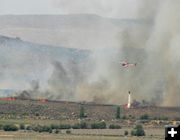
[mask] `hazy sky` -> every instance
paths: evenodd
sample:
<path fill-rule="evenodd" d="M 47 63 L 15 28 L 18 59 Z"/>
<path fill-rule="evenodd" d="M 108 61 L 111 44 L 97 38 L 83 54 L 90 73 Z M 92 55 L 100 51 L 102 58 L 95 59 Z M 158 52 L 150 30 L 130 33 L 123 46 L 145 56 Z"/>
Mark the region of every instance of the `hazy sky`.
<path fill-rule="evenodd" d="M 138 2 L 143 0 L 0 0 L 0 13 L 1 15 L 8 14 L 65 14 L 88 13 L 92 13 L 107 17 L 126 18 L 132 18 L 136 17 L 138 6 Z"/>

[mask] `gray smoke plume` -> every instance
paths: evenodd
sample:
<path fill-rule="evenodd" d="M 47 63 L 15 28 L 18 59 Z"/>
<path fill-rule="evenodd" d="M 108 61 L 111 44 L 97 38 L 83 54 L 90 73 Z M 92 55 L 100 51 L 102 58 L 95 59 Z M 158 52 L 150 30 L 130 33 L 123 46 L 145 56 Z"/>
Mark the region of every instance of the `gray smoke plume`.
<path fill-rule="evenodd" d="M 180 104 L 179 100 L 180 96 L 178 92 L 180 88 L 180 72 L 179 74 L 180 62 L 179 48 L 180 42 L 180 0 L 157 0 L 159 1 L 151 0 L 141 0 L 140 3 L 136 22 L 139 22 L 137 24 L 131 23 L 132 26 L 126 26 L 120 30 L 117 36 L 115 46 L 99 49 L 95 49 L 91 51 L 91 55 L 85 60 L 83 62 L 79 62 L 70 59 L 67 61 L 56 60 L 52 61 L 53 71 L 48 81 L 47 93 L 43 93 L 38 91 L 38 86 L 34 86 L 34 93 L 38 92 L 46 97 L 52 99 L 66 100 L 83 101 L 92 101 L 102 103 L 109 103 L 122 104 L 126 103 L 128 95 L 128 91 L 131 91 L 133 99 L 140 100 L 145 100 L 158 104 L 156 105 L 171 106 L 179 106 Z M 137 67 L 123 68 L 120 64 L 120 62 L 125 60 L 131 63 L 137 63 Z M 90 46 L 93 44 L 93 48 L 96 48 L 99 44 L 87 38 L 86 42 L 81 43 Z M 101 44 L 104 40 L 100 33 L 98 37 Z M 103 28 L 97 31 L 101 32 L 105 35 Z M 111 34 L 110 29 L 108 29 L 106 34 Z M 108 41 L 112 43 L 112 40 Z M 118 47 L 116 46 L 118 41 Z"/>
<path fill-rule="evenodd" d="M 135 99 L 145 99 L 149 101 L 152 101 L 159 105 L 169 106 L 173 106 L 180 105 L 179 99 L 180 95 L 178 92 L 179 90 L 179 55 L 178 56 L 179 48 L 177 47 L 180 43 L 179 41 L 180 31 L 180 15 L 177 13 L 180 13 L 180 2 L 177 0 L 173 1 L 167 0 L 164 1 L 153 1 L 143 2 L 144 9 L 150 12 L 144 13 L 145 20 L 149 21 L 154 25 L 143 27 L 144 26 L 137 27 L 130 29 L 129 28 L 120 33 L 120 42 L 119 53 L 111 55 L 106 55 L 106 53 L 100 54 L 100 53 L 95 56 L 96 65 L 93 76 L 90 77 L 91 82 L 85 86 L 83 86 L 83 91 L 81 95 L 85 94 L 88 100 L 89 99 L 97 98 L 101 99 L 105 102 L 111 103 L 113 102 L 120 103 L 127 98 L 127 91 L 131 90 Z M 131 62 L 137 62 L 138 64 L 137 68 L 129 69 L 126 70 L 121 68 L 118 64 L 114 64 L 111 62 L 112 56 L 117 60 L 127 60 Z"/>
<path fill-rule="evenodd" d="M 154 102 L 158 105 L 171 106 L 180 105 L 178 101 L 180 96 L 178 92 L 179 90 L 179 74 L 178 69 L 180 66 L 179 62 L 180 58 L 178 54 L 179 50 L 178 45 L 180 45 L 179 38 L 180 40 L 180 14 L 180 2 L 177 0 L 172 1 L 168 0 L 160 1 L 142 1 L 139 10 L 139 16 L 143 23 L 136 26 L 124 28 L 119 34 L 118 38 L 119 42 L 119 48 L 111 48 L 99 50 L 93 50 L 88 63 L 80 65 L 86 68 L 84 69 L 80 68 L 77 64 L 69 64 L 64 65 L 60 62 L 54 62 L 54 71 L 49 81 L 50 91 L 55 93 L 51 95 L 59 95 L 55 98 L 83 101 L 94 101 L 104 103 L 117 103 L 119 104 L 126 103 L 127 97 L 127 92 L 130 90 L 134 99 L 140 100 L 147 99 L 145 100 Z M 125 60 L 134 63 L 138 63 L 137 67 L 124 69 L 120 66 L 119 62 Z"/>
<path fill-rule="evenodd" d="M 63 63 L 59 61 L 55 61 L 51 64 L 54 66 L 53 72 L 49 80 L 48 81 L 49 85 L 49 89 L 48 89 L 51 94 L 53 99 L 74 100 L 75 100 L 76 92 L 76 87 L 82 82 L 84 82 L 84 77 L 85 71 L 82 70 L 84 70 L 83 67 L 80 66 L 80 63 L 78 63 L 70 59 L 68 61 Z"/>
<path fill-rule="evenodd" d="M 15 96 L 19 97 L 17 98 L 26 99 L 30 99 L 36 97 L 36 98 L 41 95 L 39 88 L 40 88 L 39 85 L 39 81 L 34 80 L 31 82 L 31 86 L 29 90 L 23 90 L 23 91 L 19 93 L 15 93 Z"/>
<path fill-rule="evenodd" d="M 179 52 L 179 47 L 178 49 L 177 45 L 180 45 L 179 37 L 180 33 L 180 25 L 179 27 L 180 19 L 180 15 L 178 14 L 180 11 L 180 1 L 176 0 L 172 1 L 168 0 L 164 1 L 161 1 L 161 5 L 159 6 L 159 10 L 155 18 L 155 21 L 152 33 L 147 43 L 147 50 L 149 53 L 150 62 L 155 62 L 155 65 L 151 63 L 151 65 L 155 71 L 153 72 L 156 74 L 152 75 L 153 70 L 151 73 L 152 76 L 150 80 L 153 78 L 154 83 L 154 87 L 157 87 L 159 82 L 163 83 L 162 92 L 157 94 L 162 94 L 163 101 L 162 102 L 163 105 L 168 106 L 180 105 L 180 103 L 178 100 L 180 96 L 179 92 L 178 94 L 179 88 L 179 74 L 178 70 L 179 66 L 179 57 L 176 52 Z"/>

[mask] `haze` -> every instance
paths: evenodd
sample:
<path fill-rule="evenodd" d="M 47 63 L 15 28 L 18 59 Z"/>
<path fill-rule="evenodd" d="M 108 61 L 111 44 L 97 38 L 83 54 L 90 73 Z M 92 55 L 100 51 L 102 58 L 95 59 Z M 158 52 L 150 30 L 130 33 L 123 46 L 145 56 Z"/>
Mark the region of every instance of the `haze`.
<path fill-rule="evenodd" d="M 70 0 L 62 1 L 58 0 L 50 1 L 42 1 L 18 1 L 10 3 L 10 1 L 1 1 L 1 14 L 17 14 L 14 16 L 0 16 L 0 34 L 1 52 L 0 51 L 1 58 L 0 63 L 1 85 L 5 88 L 11 88 L 26 89 L 33 95 L 42 96 L 46 98 L 64 100 L 89 101 L 93 101 L 105 103 L 115 103 L 120 104 L 125 102 L 127 98 L 127 92 L 131 90 L 134 99 L 141 100 L 145 99 L 158 105 L 171 106 L 180 106 L 179 100 L 180 96 L 179 92 L 180 78 L 179 74 L 180 62 L 179 52 L 180 36 L 180 0 L 123 0 L 112 1 L 108 0 Z M 137 67 L 133 69 L 123 69 L 118 62 L 126 60 L 132 63 L 138 63 Z M 26 88 L 33 83 L 32 89 Z M 80 50 L 85 48 L 88 52 Z"/>
<path fill-rule="evenodd" d="M 0 14 L 2 15 L 13 14 L 18 14 L 22 15 L 27 14 L 56 14 L 54 15 L 61 14 L 71 14 L 88 13 L 95 14 L 106 17 L 121 18 L 135 18 L 137 15 L 138 0 L 110 0 L 112 1 L 106 0 L 12 0 L 0 0 Z"/>

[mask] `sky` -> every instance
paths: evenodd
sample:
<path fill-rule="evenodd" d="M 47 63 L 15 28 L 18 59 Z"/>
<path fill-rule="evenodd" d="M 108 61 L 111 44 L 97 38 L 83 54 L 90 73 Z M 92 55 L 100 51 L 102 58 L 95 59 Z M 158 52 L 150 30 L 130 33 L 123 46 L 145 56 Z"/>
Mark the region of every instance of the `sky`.
<path fill-rule="evenodd" d="M 135 18 L 137 14 L 138 4 L 138 3 L 143 0 L 0 0 L 0 15 L 15 14 L 43 14 L 69 14 L 88 13 L 95 14 L 106 17 L 119 18 Z"/>

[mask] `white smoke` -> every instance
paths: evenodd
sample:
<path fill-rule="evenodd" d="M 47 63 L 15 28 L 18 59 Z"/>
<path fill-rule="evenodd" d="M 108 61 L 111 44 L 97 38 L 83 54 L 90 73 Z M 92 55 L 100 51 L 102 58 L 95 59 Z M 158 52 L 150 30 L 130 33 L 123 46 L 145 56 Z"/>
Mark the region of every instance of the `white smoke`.
<path fill-rule="evenodd" d="M 61 59 L 53 63 L 54 70 L 48 81 L 48 91 L 49 97 L 53 96 L 52 99 L 61 99 L 81 101 L 83 100 L 88 101 L 94 101 L 106 103 L 111 103 L 124 104 L 127 100 L 128 91 L 131 91 L 133 99 L 152 101 L 159 105 L 170 106 L 175 106 L 180 105 L 179 99 L 180 95 L 178 92 L 180 89 L 180 71 L 179 73 L 180 63 L 179 49 L 180 41 L 180 0 L 146 0 L 148 1 L 140 0 L 138 4 L 137 16 L 132 16 L 138 19 L 134 21 L 127 22 L 128 26 L 124 26 L 116 35 L 110 31 L 118 29 L 119 28 L 108 28 L 108 31 L 101 27 L 98 31 L 95 27 L 94 35 L 96 39 L 88 38 L 88 36 L 84 37 L 84 32 L 80 37 L 79 47 L 83 48 L 85 46 L 93 46 L 93 48 L 102 48 L 101 50 L 94 49 L 89 59 L 82 64 L 76 64 L 69 62 L 67 65 L 62 63 Z M 98 12 L 108 16 L 113 14 L 118 15 L 118 10 L 113 11 L 113 7 L 118 7 L 118 3 L 114 2 L 109 8 L 107 1 L 93 2 L 89 1 L 80 6 L 78 1 L 75 5 L 69 1 L 59 1 L 57 7 L 69 4 L 69 9 L 67 8 L 67 13 L 79 13 L 90 4 L 89 13 L 96 13 L 96 9 L 101 8 Z M 124 69 L 118 62 L 125 60 L 133 63 L 137 63 L 137 67 Z M 114 23 L 109 26 L 102 26 L 105 27 L 113 27 Z M 101 34 L 109 35 L 108 37 Z M 76 32 L 72 32 L 77 36 Z M 134 22 L 138 22 L 135 25 Z M 80 7 L 83 9 L 78 9 Z"/>
<path fill-rule="evenodd" d="M 180 105 L 179 100 L 180 94 L 178 93 L 179 89 L 179 73 L 178 69 L 180 66 L 179 60 L 180 30 L 180 14 L 180 1 L 176 0 L 172 1 L 168 0 L 162 1 L 142 1 L 139 11 L 141 12 L 139 17 L 151 22 L 154 26 L 137 27 L 133 28 L 129 28 L 120 33 L 119 44 L 119 49 L 117 54 L 109 54 L 107 56 L 105 51 L 103 54 L 95 52 L 96 55 L 94 59 L 96 63 L 93 75 L 89 78 L 95 82 L 89 83 L 90 87 L 88 86 L 84 87 L 81 95 L 85 94 L 87 99 L 97 98 L 105 101 L 106 102 L 111 102 L 122 103 L 127 97 L 127 91 L 131 89 L 135 99 L 144 99 L 155 102 L 157 105 L 172 106 Z M 115 57 L 117 61 L 124 60 L 128 60 L 131 62 L 135 62 L 139 63 L 137 68 L 125 70 L 120 67 L 120 65 L 112 63 Z M 93 89 L 93 84 L 95 86 Z"/>

